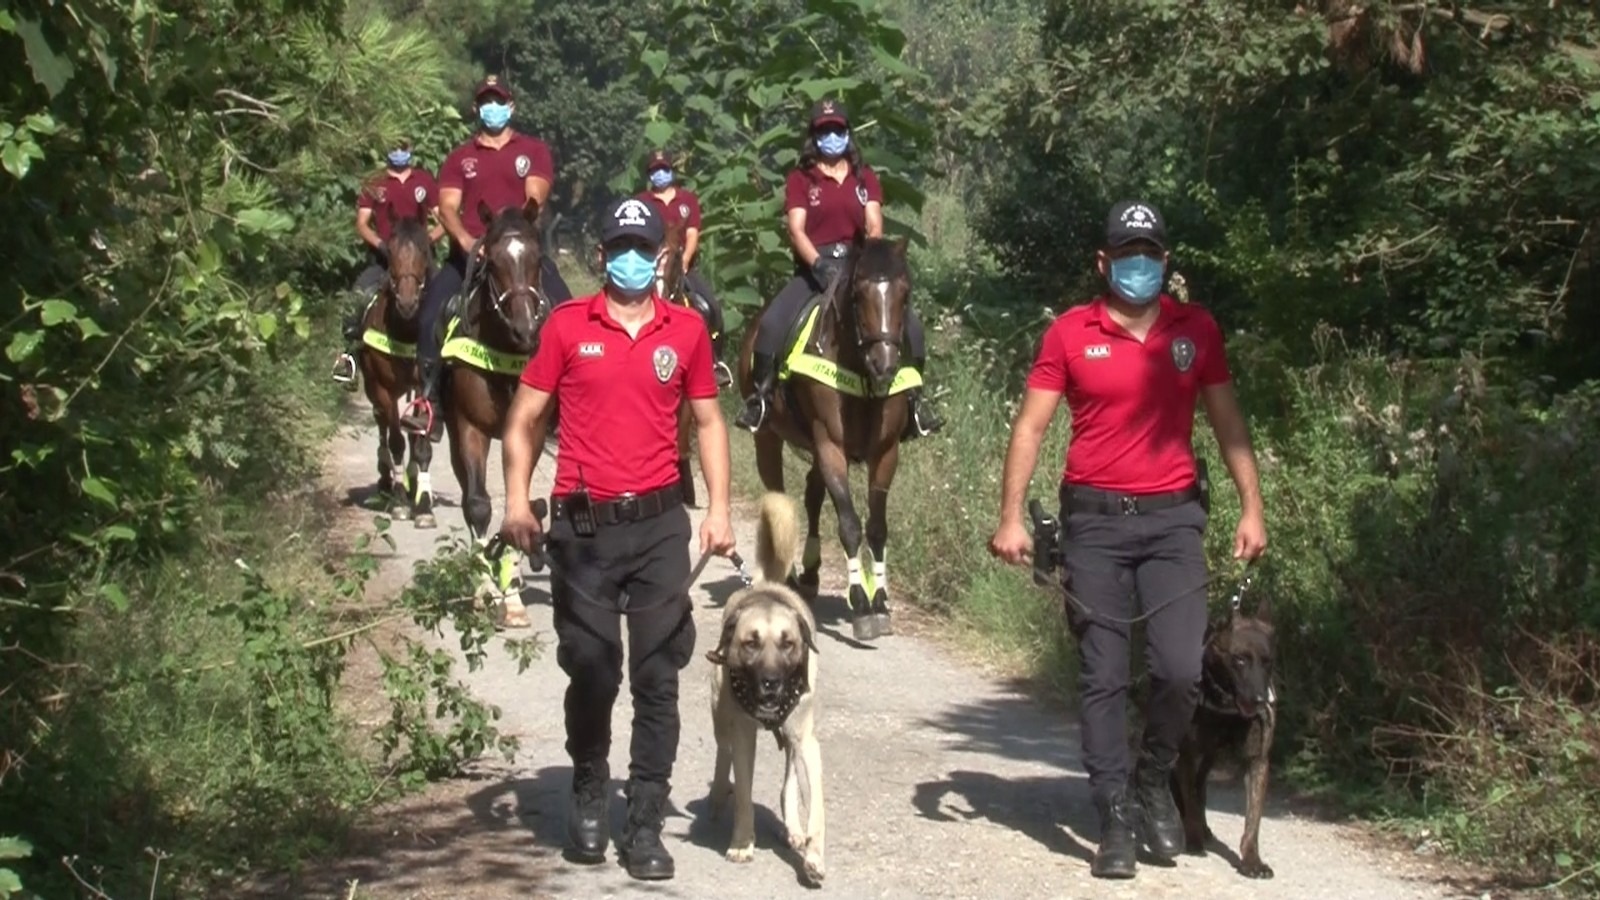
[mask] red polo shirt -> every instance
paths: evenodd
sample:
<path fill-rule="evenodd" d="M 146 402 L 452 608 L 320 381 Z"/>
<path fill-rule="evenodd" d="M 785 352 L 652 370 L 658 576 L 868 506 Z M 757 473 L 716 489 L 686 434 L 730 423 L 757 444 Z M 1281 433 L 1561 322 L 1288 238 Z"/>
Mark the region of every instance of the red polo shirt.
<path fill-rule="evenodd" d="M 806 209 L 805 233 L 814 245 L 851 241 L 857 234 L 864 234 L 866 225 L 865 208 L 869 202 L 882 202 L 882 190 L 875 172 L 863 163 L 858 176 L 848 173 L 842 182 L 836 182 L 816 168 L 790 170 L 785 187 L 785 211 L 800 208 Z"/>
<path fill-rule="evenodd" d="M 1103 298 L 1071 308 L 1060 315 L 1044 334 L 1026 386 L 1063 393 L 1071 411 L 1071 433 L 1062 477 L 1065 482 L 1118 493 L 1149 494 L 1181 490 L 1196 481 L 1192 435 L 1199 389 L 1230 381 L 1223 337 L 1213 317 L 1200 306 L 1178 303 L 1164 293 L 1160 298 L 1161 312 L 1142 344 L 1110 318 Z"/>
<path fill-rule="evenodd" d="M 687 228 L 697 229 L 701 228 L 701 208 L 697 196 L 692 192 L 682 188 L 676 188 L 674 196 L 669 200 L 663 200 L 651 191 L 647 190 L 640 193 L 637 198 L 654 204 L 663 211 L 664 226 L 669 229 L 681 221 L 687 222 Z"/>
<path fill-rule="evenodd" d="M 393 221 L 390 217 L 391 208 L 396 219 L 420 215 L 426 220 L 427 213 L 437 207 L 438 186 L 433 176 L 423 169 L 412 167 L 403 181 L 390 169 L 364 184 L 357 203 L 358 209 L 368 209 L 374 212 L 372 221 L 374 229 L 383 241 L 387 242 L 392 234 Z"/>
<path fill-rule="evenodd" d="M 640 494 L 670 486 L 678 480 L 678 414 L 683 398 L 708 399 L 717 395 L 710 341 L 704 322 L 694 311 L 669 305 L 653 296 L 655 315 L 633 339 L 608 312 L 604 292 L 556 306 L 541 328 L 538 350 L 521 375 L 521 382 L 558 397 L 560 440 L 554 488 L 557 497 L 578 488 L 581 476 L 594 501 L 609 500 L 629 491 Z"/>
<path fill-rule="evenodd" d="M 543 141 L 514 131 L 503 147 L 495 148 L 483 144 L 484 135 L 479 134 L 453 150 L 441 165 L 438 182 L 440 189 L 458 189 L 462 191 L 460 213 L 464 228 L 473 238 L 481 238 L 488 229 L 480 215 L 479 200 L 485 202 L 494 215 L 510 206 L 522 206 L 526 201 L 526 177 L 539 176 L 554 185 L 553 162 L 549 148 Z"/>

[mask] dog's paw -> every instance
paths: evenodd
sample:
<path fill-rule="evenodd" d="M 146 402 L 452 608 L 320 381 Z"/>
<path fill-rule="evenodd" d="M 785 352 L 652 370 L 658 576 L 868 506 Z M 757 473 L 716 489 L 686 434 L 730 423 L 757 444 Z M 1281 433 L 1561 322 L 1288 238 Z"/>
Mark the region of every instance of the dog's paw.
<path fill-rule="evenodd" d="M 823 882 L 825 875 L 824 861 L 821 853 L 814 850 L 805 855 L 804 862 L 804 873 L 807 880 L 813 885 L 817 885 Z"/>
<path fill-rule="evenodd" d="M 802 833 L 797 829 L 792 828 L 788 830 L 788 843 L 796 852 L 803 852 L 809 844 L 809 836 Z"/>
<path fill-rule="evenodd" d="M 1241 861 L 1239 871 L 1244 877 L 1262 880 L 1271 879 L 1274 875 L 1272 868 L 1258 858 Z"/>
<path fill-rule="evenodd" d="M 747 863 L 753 861 L 754 851 L 753 844 L 742 847 L 732 847 L 726 852 L 725 857 L 728 861 L 736 863 Z"/>

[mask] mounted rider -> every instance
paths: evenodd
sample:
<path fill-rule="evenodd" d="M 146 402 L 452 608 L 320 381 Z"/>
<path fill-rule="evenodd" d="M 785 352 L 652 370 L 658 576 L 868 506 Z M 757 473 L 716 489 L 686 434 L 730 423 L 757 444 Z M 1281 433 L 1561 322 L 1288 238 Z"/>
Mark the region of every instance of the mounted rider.
<path fill-rule="evenodd" d="M 795 261 L 794 275 L 759 317 L 751 373 L 757 392 L 748 398 L 735 424 L 754 432 L 764 423 L 776 381 L 777 359 L 811 298 L 825 293 L 832 279 L 842 271 L 854 239 L 883 236 L 882 193 L 878 178 L 852 142 L 846 108 L 839 100 L 823 99 L 812 108 L 809 131 L 797 166 L 788 173 L 785 189 L 786 223 Z M 908 392 L 910 411 L 902 440 L 935 433 L 944 423 L 924 402 L 919 388 Z M 927 361 L 923 326 L 913 307 L 906 308 L 905 335 L 913 367 L 921 374 Z"/>
<path fill-rule="evenodd" d="M 357 202 L 356 231 L 366 247 L 368 263 L 356 280 L 354 289 L 358 297 L 357 303 L 346 315 L 341 326 L 347 346 L 334 363 L 333 376 L 335 381 L 353 383 L 356 370 L 354 355 L 361 344 L 362 322 L 368 303 L 381 285 L 387 269 L 386 246 L 392 233 L 394 218 L 421 216 L 431 223 L 429 241 L 437 241 L 445 232 L 437 222 L 438 185 L 427 169 L 415 168 L 410 141 L 400 139 L 387 153 L 387 169 L 363 183 Z"/>
<path fill-rule="evenodd" d="M 732 372 L 722 358 L 725 327 L 721 305 L 697 268 L 702 211 L 698 195 L 679 184 L 674 156 L 665 149 L 656 149 L 647 156 L 643 166 L 649 187 L 637 195 L 639 199 L 649 201 L 660 210 L 667 230 L 681 223 L 685 224 L 682 264 L 685 282 L 691 295 L 691 301 L 703 301 L 702 315 L 706 316 L 712 340 L 718 383 L 725 385 L 732 382 Z"/>
<path fill-rule="evenodd" d="M 423 299 L 418 354 L 423 388 L 401 424 L 417 432 L 427 430 L 435 441 L 440 436 L 440 420 L 432 413 L 438 402 L 441 369 L 442 312 L 450 298 L 461 292 L 468 278 L 469 258 L 481 259 L 481 250 L 477 245 L 489 225 L 480 216 L 480 202 L 494 215 L 509 207 L 520 207 L 532 198 L 543 208 L 548 201 L 554 180 L 554 166 L 549 148 L 542 140 L 516 131 L 509 124 L 516 107 L 510 90 L 497 76 L 487 75 L 472 94 L 480 127 L 477 133 L 449 153 L 439 171 L 439 214 L 451 239 L 447 264 L 430 282 Z M 541 287 L 552 304 L 571 299 L 571 294 L 550 255 L 542 255 Z"/>

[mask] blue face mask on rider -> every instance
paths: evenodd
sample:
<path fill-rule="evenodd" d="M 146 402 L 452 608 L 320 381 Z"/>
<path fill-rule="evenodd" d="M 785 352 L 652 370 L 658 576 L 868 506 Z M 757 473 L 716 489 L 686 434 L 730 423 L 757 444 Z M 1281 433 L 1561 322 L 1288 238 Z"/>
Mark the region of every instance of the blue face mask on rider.
<path fill-rule="evenodd" d="M 654 256 L 640 249 L 630 247 L 608 251 L 606 255 L 606 272 L 608 281 L 625 295 L 638 295 L 648 290 L 654 283 L 656 272 L 656 262 Z"/>
<path fill-rule="evenodd" d="M 658 190 L 664 189 L 672 184 L 674 180 L 674 174 L 672 170 L 668 169 L 656 169 L 649 172 L 648 180 L 652 187 Z"/>
<path fill-rule="evenodd" d="M 1117 295 L 1129 303 L 1142 306 L 1154 301 L 1159 295 L 1164 273 L 1164 264 L 1158 257 L 1142 254 L 1111 260 L 1109 268 L 1109 284 Z"/>
<path fill-rule="evenodd" d="M 410 152 L 406 150 L 396 150 L 388 153 L 387 158 L 390 167 L 396 169 L 403 169 L 409 167 L 412 161 L 412 156 Z"/>
<path fill-rule="evenodd" d="M 511 108 L 509 104 L 488 101 L 481 104 L 478 108 L 479 121 L 491 132 L 498 132 L 508 124 L 511 117 Z"/>
<path fill-rule="evenodd" d="M 832 131 L 818 136 L 817 141 L 818 148 L 825 158 L 835 159 L 844 155 L 849 146 L 849 131 Z"/>

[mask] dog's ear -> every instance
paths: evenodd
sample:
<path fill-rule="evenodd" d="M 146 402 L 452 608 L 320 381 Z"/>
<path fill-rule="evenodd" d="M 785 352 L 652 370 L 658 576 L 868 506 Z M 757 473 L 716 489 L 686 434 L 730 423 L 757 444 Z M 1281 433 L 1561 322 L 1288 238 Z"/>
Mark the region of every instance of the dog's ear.
<path fill-rule="evenodd" d="M 820 653 L 815 641 L 812 629 L 808 621 L 803 617 L 796 616 L 798 622 L 802 640 L 805 646 L 813 653 Z"/>
<path fill-rule="evenodd" d="M 1270 595 L 1264 591 L 1260 595 L 1253 617 L 1261 622 L 1265 624 L 1271 624 L 1271 612 Z"/>
<path fill-rule="evenodd" d="M 715 665 L 726 665 L 728 652 L 734 639 L 740 614 L 740 610 L 735 610 L 725 618 L 717 647 L 705 654 L 707 660 Z"/>

